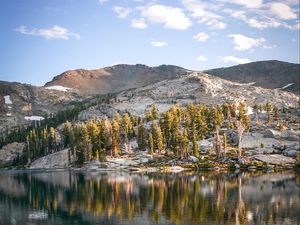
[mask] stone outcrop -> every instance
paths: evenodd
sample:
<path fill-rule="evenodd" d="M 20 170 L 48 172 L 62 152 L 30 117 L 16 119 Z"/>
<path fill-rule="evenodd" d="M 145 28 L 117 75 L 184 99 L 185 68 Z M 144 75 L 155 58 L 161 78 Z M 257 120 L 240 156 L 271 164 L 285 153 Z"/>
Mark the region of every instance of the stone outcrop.
<path fill-rule="evenodd" d="M 70 163 L 68 159 L 68 149 L 67 149 L 57 152 L 51 154 L 40 158 L 32 162 L 30 166 L 30 169 L 36 169 L 45 168 L 49 169 L 68 168 L 70 164 Z M 73 161 L 72 157 L 71 159 L 71 163 Z"/>
<path fill-rule="evenodd" d="M 19 156 L 22 154 L 25 148 L 25 144 L 23 143 L 14 142 L 9 144 L 8 144 L 3 147 L 0 151 L 0 164 L 4 164 L 12 162 Z"/>

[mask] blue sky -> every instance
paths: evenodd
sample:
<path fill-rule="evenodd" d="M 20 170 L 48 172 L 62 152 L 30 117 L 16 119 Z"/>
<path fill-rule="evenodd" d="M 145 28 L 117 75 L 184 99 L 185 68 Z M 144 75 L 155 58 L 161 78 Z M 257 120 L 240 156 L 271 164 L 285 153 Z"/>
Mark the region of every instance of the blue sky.
<path fill-rule="evenodd" d="M 135 64 L 139 63 L 154 66 L 162 64 L 171 64 L 197 70 L 229 66 L 254 61 L 275 59 L 299 64 L 299 0 L 279 0 L 275 1 L 259 0 L 212 0 L 208 1 L 194 0 L 163 1 L 159 0 L 148 1 L 138 0 L 25 0 L 2 0 L 0 10 L 0 25 L 1 29 L 0 56 L 1 63 L 0 80 L 16 81 L 38 85 L 42 85 L 57 75 L 69 69 L 94 69 L 121 63 Z"/>

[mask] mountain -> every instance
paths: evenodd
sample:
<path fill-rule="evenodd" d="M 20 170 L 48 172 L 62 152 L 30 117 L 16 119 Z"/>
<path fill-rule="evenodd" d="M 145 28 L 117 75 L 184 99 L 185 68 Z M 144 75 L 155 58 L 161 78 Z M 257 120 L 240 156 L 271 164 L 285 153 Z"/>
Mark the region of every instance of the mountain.
<path fill-rule="evenodd" d="M 300 94 L 300 64 L 296 64 L 273 60 L 268 61 L 262 61 L 249 63 L 230 67 L 213 69 L 204 71 L 206 73 L 225 79 L 236 82 L 245 83 L 254 83 L 253 86 L 259 86 L 265 88 L 272 89 L 279 88 L 296 93 Z"/>
<path fill-rule="evenodd" d="M 4 131 L 5 129 L 26 124 L 30 121 L 43 119 L 44 115 L 49 115 L 63 109 L 67 106 L 74 101 L 79 101 L 83 98 L 77 93 L 73 91 L 61 91 L 47 88 L 43 87 L 39 87 L 27 84 L 23 84 L 15 82 L 0 81 L 0 133 Z"/>
<path fill-rule="evenodd" d="M 157 82 L 163 80 L 178 77 L 186 72 L 186 70 L 180 67 L 169 65 L 163 65 L 156 67 L 149 67 L 141 64 L 133 65 L 120 64 L 113 66 L 95 70 L 85 70 L 81 69 L 75 70 L 70 70 L 63 73 L 57 76 L 51 81 L 45 84 L 46 87 L 57 85 L 61 86 L 68 87 L 78 90 L 82 93 L 89 94 L 103 94 L 121 91 L 122 90 L 139 87 L 149 84 Z"/>
<path fill-rule="evenodd" d="M 211 75 L 200 72 L 191 72 L 176 79 L 165 80 L 141 87 L 123 91 L 117 94 L 108 104 L 104 104 L 93 106 L 81 112 L 79 118 L 82 120 L 106 116 L 111 117 L 117 112 L 129 112 L 136 115 L 142 115 L 154 104 L 157 106 L 160 112 L 166 111 L 175 104 L 186 105 L 188 102 L 193 101 L 198 104 L 203 103 L 211 106 L 231 101 L 236 102 L 245 102 L 250 107 L 252 107 L 256 104 L 265 104 L 268 99 L 273 104 L 277 103 L 279 107 L 283 106 L 287 107 L 297 107 L 299 97 L 295 94 L 279 90 L 272 90 L 254 86 L 247 84 L 242 84 L 225 80 Z M 249 108 L 249 113 L 252 114 L 252 109 Z"/>

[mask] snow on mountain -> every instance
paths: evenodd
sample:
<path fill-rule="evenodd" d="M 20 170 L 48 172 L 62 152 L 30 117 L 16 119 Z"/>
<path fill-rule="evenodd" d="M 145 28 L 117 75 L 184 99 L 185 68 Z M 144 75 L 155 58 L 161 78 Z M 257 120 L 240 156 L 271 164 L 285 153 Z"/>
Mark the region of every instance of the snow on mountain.
<path fill-rule="evenodd" d="M 281 88 L 278 89 L 283 90 L 293 85 L 294 85 L 294 83 L 290 83 Z"/>
<path fill-rule="evenodd" d="M 5 97 L 4 95 L 5 104 L 12 104 L 12 102 L 10 98 L 10 95 L 6 95 Z"/>
<path fill-rule="evenodd" d="M 51 90 L 56 90 L 66 92 L 73 89 L 74 88 L 70 88 L 58 85 L 53 85 L 55 86 L 49 86 L 45 88 Z"/>
<path fill-rule="evenodd" d="M 26 120 L 35 121 L 39 121 L 44 120 L 44 117 L 40 116 L 25 116 L 24 119 Z"/>

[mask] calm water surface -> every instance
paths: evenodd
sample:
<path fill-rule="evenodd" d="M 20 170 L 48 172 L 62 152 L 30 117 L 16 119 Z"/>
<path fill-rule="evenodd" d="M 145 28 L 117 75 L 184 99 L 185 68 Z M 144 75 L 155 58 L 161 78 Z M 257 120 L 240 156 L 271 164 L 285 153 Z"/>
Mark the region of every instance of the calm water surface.
<path fill-rule="evenodd" d="M 143 174 L 114 172 L 81 174 L 68 171 L 60 171 L 50 172 L 40 171 L 28 172 L 0 171 L 0 224 L 7 225 L 13 224 L 27 225 L 50 224 L 60 225 L 65 224 L 69 225 L 84 224 L 121 225 L 174 225 L 187 224 L 196 225 L 228 224 L 232 225 L 247 224 L 268 224 L 272 225 L 279 224 L 300 224 L 300 174 L 292 172 L 270 173 L 255 172 L 251 173 L 198 173 L 162 174 L 157 173 Z"/>

